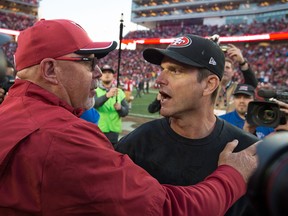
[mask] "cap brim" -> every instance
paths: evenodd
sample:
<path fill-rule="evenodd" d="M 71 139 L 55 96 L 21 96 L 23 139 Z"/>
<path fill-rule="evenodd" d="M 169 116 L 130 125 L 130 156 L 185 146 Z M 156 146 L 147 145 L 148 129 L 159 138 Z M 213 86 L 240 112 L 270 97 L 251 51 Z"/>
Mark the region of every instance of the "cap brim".
<path fill-rule="evenodd" d="M 182 55 L 176 52 L 166 49 L 151 48 L 147 48 L 147 49 L 143 51 L 143 56 L 145 60 L 153 64 L 160 65 L 164 57 L 165 56 L 184 64 L 186 64 L 192 66 L 203 68 L 203 65 L 201 65 Z"/>
<path fill-rule="evenodd" d="M 105 57 L 107 54 L 117 48 L 117 43 L 116 41 L 112 41 L 110 42 L 94 42 L 83 48 L 75 52 L 75 53 L 80 54 L 93 54 L 99 59 Z"/>
<path fill-rule="evenodd" d="M 112 69 L 105 69 L 101 68 L 102 73 L 104 71 L 108 71 L 114 74 L 115 74 L 115 71 Z"/>
<path fill-rule="evenodd" d="M 254 96 L 254 94 L 249 92 L 241 91 L 238 91 L 232 95 L 242 94 L 250 96 Z"/>

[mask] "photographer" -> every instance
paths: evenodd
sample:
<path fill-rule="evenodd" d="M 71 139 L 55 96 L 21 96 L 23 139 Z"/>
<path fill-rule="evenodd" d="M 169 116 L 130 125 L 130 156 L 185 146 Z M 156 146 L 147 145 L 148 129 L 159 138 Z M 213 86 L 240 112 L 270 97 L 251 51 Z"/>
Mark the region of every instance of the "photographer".
<path fill-rule="evenodd" d="M 223 77 L 221 81 L 221 85 L 219 87 L 215 103 L 214 110 L 215 114 L 218 115 L 224 114 L 231 111 L 235 109 L 232 97 L 238 83 L 239 82 L 233 81 L 233 77 L 236 71 L 234 67 L 238 66 L 243 75 L 245 85 L 248 84 L 256 88 L 258 83 L 257 79 L 254 72 L 253 72 L 244 56 L 239 48 L 232 44 L 228 44 L 227 46 L 220 46 L 222 50 L 226 55 L 225 62 Z"/>
<path fill-rule="evenodd" d="M 248 104 L 255 99 L 255 88 L 252 86 L 245 84 L 238 84 L 233 94 L 234 98 L 234 102 L 235 108 L 233 111 L 220 116 L 219 117 L 240 128 L 255 135 L 259 138 L 261 139 L 272 132 L 274 132 L 274 129 L 270 127 L 256 126 L 249 125 L 245 119 L 246 119 L 246 115 L 248 108 Z"/>

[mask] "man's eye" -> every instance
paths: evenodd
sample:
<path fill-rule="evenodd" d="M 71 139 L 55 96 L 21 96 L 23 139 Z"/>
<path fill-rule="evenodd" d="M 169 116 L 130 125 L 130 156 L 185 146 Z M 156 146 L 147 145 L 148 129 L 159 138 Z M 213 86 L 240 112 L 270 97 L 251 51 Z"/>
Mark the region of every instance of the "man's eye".
<path fill-rule="evenodd" d="M 180 74 L 182 72 L 180 70 L 174 69 L 170 71 L 172 72 L 170 73 L 176 74 Z"/>

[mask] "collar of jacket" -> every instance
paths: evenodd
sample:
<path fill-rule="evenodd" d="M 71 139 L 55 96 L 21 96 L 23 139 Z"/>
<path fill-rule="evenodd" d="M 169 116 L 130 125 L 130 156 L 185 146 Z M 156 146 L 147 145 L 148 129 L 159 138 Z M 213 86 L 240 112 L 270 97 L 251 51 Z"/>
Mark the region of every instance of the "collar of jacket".
<path fill-rule="evenodd" d="M 25 96 L 33 98 L 37 100 L 57 106 L 63 107 L 64 108 L 78 117 L 80 117 L 84 110 L 83 108 L 74 108 L 66 102 L 62 100 L 52 93 L 35 84 L 31 82 L 26 80 L 16 79 L 14 84 L 9 90 L 9 95 L 12 96 L 21 96 L 25 95 Z"/>

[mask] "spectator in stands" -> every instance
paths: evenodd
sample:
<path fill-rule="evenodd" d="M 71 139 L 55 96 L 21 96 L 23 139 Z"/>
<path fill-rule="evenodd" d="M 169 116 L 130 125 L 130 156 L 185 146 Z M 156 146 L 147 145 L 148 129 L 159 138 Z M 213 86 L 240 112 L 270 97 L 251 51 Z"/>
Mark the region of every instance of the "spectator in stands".
<path fill-rule="evenodd" d="M 235 107 L 235 110 L 219 116 L 221 118 L 238 127 L 239 128 L 243 129 L 244 125 L 249 102 L 254 101 L 255 97 L 255 88 L 249 85 L 245 84 L 238 84 L 233 94 Z M 269 127 L 264 127 L 260 126 L 258 127 L 254 127 L 252 132 L 251 130 L 247 131 L 255 135 L 259 138 L 261 139 L 263 138 L 274 131 L 274 129 Z"/>
<path fill-rule="evenodd" d="M 100 114 L 99 127 L 101 130 L 114 146 L 118 143 L 119 134 L 122 130 L 122 117 L 128 116 L 129 110 L 128 104 L 125 98 L 125 93 L 120 89 L 113 85 L 114 77 L 115 72 L 112 67 L 108 65 L 105 65 L 101 68 L 102 72 L 101 82 L 96 90 L 95 101 L 94 109 L 95 107 Z"/>
<path fill-rule="evenodd" d="M 232 77 L 233 78 L 235 71 L 234 65 L 239 65 L 241 71 L 242 71 L 244 78 L 244 83 L 248 84 L 256 88 L 257 86 L 257 81 L 256 77 L 254 73 L 251 69 L 247 61 L 243 56 L 241 50 L 232 44 L 228 44 L 227 49 L 226 47 L 224 51 L 226 54 L 224 72 L 223 77 L 221 81 L 220 87 L 219 87 L 215 102 L 215 114 L 218 115 L 224 114 L 232 111 L 235 107 L 232 99 L 234 90 L 235 90 L 238 83 L 237 81 L 233 81 Z"/>
<path fill-rule="evenodd" d="M 152 64 L 161 65 L 162 71 L 156 79 L 161 97 L 161 105 L 160 114 L 165 117 L 148 122 L 138 127 L 133 132 L 121 138 L 115 149 L 122 153 L 128 154 L 132 160 L 147 171 L 161 183 L 176 185 L 186 185 L 195 184 L 203 180 L 212 172 L 217 168 L 217 159 L 221 151 L 229 140 L 238 139 L 240 144 L 236 150 L 238 151 L 246 148 L 250 145 L 259 140 L 257 137 L 238 128 L 228 123 L 214 115 L 214 102 L 223 72 L 225 60 L 224 54 L 218 45 L 210 40 L 194 35 L 186 35 L 177 38 L 165 49 L 149 48 L 143 51 L 144 59 Z M 249 211 L 247 200 L 245 196 L 228 211 L 227 215 L 247 215 Z"/>
<path fill-rule="evenodd" d="M 115 42 L 92 42 L 85 31 L 77 24 L 69 20 L 41 20 L 32 27 L 21 32 L 18 38 L 18 45 L 15 57 L 18 79 L 10 90 L 8 96 L 0 106 L 0 122 L 1 128 L 0 159 L 0 215 L 59 215 L 63 216 L 74 215 L 115 215 L 120 216 L 141 214 L 154 216 L 191 215 L 206 216 L 223 215 L 226 211 L 245 191 L 247 180 L 256 167 L 256 145 L 239 153 L 231 153 L 237 145 L 237 141 L 230 142 L 217 160 L 219 167 L 204 182 L 197 185 L 182 187 L 177 187 L 169 185 L 161 185 L 145 171 L 131 162 L 130 158 L 115 151 L 111 144 L 98 127 L 79 118 L 83 110 L 88 109 L 93 102 L 96 83 L 101 74 L 95 60 L 101 58 L 117 47 Z M 50 49 L 43 49 L 44 45 Z"/>

